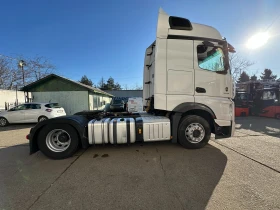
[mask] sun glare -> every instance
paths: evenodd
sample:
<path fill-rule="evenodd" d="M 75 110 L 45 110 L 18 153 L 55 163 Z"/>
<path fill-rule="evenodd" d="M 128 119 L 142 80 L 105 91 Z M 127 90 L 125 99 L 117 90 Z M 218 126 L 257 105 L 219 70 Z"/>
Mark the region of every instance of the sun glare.
<path fill-rule="evenodd" d="M 264 33 L 260 33 L 256 34 L 249 39 L 247 43 L 247 47 L 251 49 L 255 49 L 260 47 L 266 44 L 269 38 L 269 34 L 266 32 L 262 32 Z"/>

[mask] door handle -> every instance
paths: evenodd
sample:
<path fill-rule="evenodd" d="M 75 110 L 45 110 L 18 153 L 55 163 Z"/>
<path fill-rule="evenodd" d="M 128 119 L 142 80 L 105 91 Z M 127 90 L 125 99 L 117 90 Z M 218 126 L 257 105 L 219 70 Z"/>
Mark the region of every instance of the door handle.
<path fill-rule="evenodd" d="M 205 89 L 200 87 L 196 87 L 196 92 L 199 93 L 206 93 L 206 90 Z"/>

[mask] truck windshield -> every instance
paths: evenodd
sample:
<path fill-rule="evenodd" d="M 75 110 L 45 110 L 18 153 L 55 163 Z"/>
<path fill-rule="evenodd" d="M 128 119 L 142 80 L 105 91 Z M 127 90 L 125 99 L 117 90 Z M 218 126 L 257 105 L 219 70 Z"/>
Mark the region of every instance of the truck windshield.
<path fill-rule="evenodd" d="M 197 47 L 198 57 L 198 63 L 199 67 L 203 69 L 208 70 L 215 72 L 220 71 L 224 71 L 225 69 L 224 61 L 225 57 L 223 51 L 220 47 L 207 47 L 200 45 Z M 203 50 L 200 48 L 204 48 Z"/>

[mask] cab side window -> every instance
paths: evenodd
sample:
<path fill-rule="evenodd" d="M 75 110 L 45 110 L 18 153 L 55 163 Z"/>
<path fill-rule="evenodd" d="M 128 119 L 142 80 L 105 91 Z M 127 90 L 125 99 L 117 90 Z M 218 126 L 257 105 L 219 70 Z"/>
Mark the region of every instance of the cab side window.
<path fill-rule="evenodd" d="M 198 66 L 202 69 L 211 71 L 215 72 L 220 71 L 224 71 L 225 69 L 224 59 L 225 57 L 223 51 L 220 47 L 211 47 L 202 45 L 198 45 L 197 48 Z"/>

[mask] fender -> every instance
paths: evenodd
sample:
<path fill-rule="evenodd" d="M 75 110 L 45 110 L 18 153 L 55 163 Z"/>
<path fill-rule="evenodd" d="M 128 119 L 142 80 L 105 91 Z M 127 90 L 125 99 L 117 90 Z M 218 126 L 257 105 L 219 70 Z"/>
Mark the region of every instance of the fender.
<path fill-rule="evenodd" d="M 191 110 L 203 110 L 208 112 L 213 118 L 214 119 L 216 119 L 216 116 L 212 109 L 205 105 L 200 103 L 191 102 L 188 102 L 180 104 L 173 109 L 173 113 L 174 112 L 184 113 Z"/>
<path fill-rule="evenodd" d="M 86 148 L 90 145 L 89 144 L 87 136 L 87 126 L 89 121 L 86 117 L 77 115 L 72 115 L 74 116 L 65 116 L 51 119 L 43 121 L 38 123 L 35 127 L 31 128 L 29 135 L 28 135 L 30 151 L 30 155 L 38 151 L 39 149 L 37 145 L 37 141 L 38 141 L 37 137 L 40 130 L 45 126 L 49 124 L 67 124 L 73 126 L 77 131 L 81 141 L 82 148 Z"/>
<path fill-rule="evenodd" d="M 171 130 L 172 134 L 172 143 L 177 143 L 177 130 L 179 125 L 180 119 L 181 121 L 182 114 L 192 110 L 203 110 L 209 113 L 213 118 L 214 119 L 216 119 L 216 116 L 212 109 L 207 106 L 203 104 L 192 102 L 187 102 L 180 104 L 174 108 L 172 112 L 175 113 L 175 114 L 171 116 L 172 126 Z"/>

